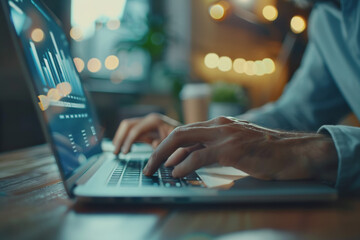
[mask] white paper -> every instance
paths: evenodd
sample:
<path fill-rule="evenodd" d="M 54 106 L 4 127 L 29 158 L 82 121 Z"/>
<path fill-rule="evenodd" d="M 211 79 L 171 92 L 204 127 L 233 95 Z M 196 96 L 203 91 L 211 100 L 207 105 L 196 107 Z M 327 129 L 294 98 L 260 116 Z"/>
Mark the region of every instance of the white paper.
<path fill-rule="evenodd" d="M 206 185 L 207 187 L 211 188 L 215 188 L 229 185 L 233 183 L 234 181 L 244 177 L 248 176 L 248 174 L 242 171 L 232 167 L 226 167 L 218 165 L 212 165 L 210 166 L 201 168 L 196 171 L 196 172 L 200 177 Z"/>
<path fill-rule="evenodd" d="M 224 166 L 218 165 L 216 165 L 218 164 L 209 166 L 199 169 L 202 173 L 213 174 L 229 176 L 248 176 L 248 174 L 238 169 L 231 167 Z"/>

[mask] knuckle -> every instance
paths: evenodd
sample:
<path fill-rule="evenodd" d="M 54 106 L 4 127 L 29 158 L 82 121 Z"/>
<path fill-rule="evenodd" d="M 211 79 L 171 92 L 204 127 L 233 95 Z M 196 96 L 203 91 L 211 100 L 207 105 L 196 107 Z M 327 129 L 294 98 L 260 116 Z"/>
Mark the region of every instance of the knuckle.
<path fill-rule="evenodd" d="M 188 155 L 192 153 L 193 151 L 191 149 L 187 148 L 182 148 L 182 153 Z"/>
<path fill-rule="evenodd" d="M 145 117 L 151 120 L 158 120 L 159 118 L 159 114 L 155 113 L 151 113 L 149 114 Z"/>
<path fill-rule="evenodd" d="M 179 148 L 173 153 L 175 153 L 181 156 L 186 156 L 190 154 L 190 151 L 186 148 Z"/>
<path fill-rule="evenodd" d="M 185 128 L 183 127 L 176 127 L 172 132 L 171 134 L 173 138 L 177 138 L 181 136 L 185 131 Z"/>
<path fill-rule="evenodd" d="M 122 126 L 126 128 L 127 126 L 128 128 L 130 124 L 130 120 L 128 119 L 124 119 L 123 121 L 122 119 L 120 126 Z"/>
<path fill-rule="evenodd" d="M 232 122 L 233 121 L 228 118 L 224 116 L 220 116 L 216 118 L 215 121 L 216 123 L 221 125 L 222 124 L 227 124 Z"/>

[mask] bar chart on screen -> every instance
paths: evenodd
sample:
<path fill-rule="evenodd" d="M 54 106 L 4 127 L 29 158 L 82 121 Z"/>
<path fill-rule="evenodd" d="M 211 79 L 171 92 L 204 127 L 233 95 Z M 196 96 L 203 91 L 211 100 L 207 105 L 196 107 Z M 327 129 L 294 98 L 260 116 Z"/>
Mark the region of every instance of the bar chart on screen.
<path fill-rule="evenodd" d="M 38 95 L 39 105 L 40 109 L 43 111 L 47 110 L 50 106 L 55 106 L 69 108 L 78 108 L 83 109 L 87 106 L 83 103 L 85 100 L 84 95 L 79 78 L 71 58 L 68 53 L 67 56 L 62 49 L 58 47 L 58 44 L 52 31 L 48 32 L 48 38 L 51 42 L 46 49 L 36 49 L 36 43 L 29 39 L 29 49 L 36 66 L 36 70 L 38 73 L 43 86 L 44 94 Z M 72 101 L 64 101 L 65 98 Z"/>

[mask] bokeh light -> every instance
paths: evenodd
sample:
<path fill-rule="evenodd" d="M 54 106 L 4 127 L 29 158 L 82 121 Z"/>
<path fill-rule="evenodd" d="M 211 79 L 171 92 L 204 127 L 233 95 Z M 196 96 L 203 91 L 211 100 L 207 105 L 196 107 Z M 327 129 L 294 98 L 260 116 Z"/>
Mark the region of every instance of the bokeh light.
<path fill-rule="evenodd" d="M 273 21 L 277 19 L 278 15 L 278 11 L 275 6 L 270 5 L 268 5 L 263 8 L 262 13 L 265 19 L 269 21 Z"/>
<path fill-rule="evenodd" d="M 31 33 L 31 37 L 34 42 L 39 42 L 43 41 L 44 37 L 44 33 L 43 30 L 39 28 L 35 28 Z"/>
<path fill-rule="evenodd" d="M 57 88 L 52 88 L 48 91 L 47 96 L 48 98 L 55 101 L 59 101 L 62 98 L 60 92 Z"/>
<path fill-rule="evenodd" d="M 114 70 L 118 67 L 119 63 L 119 59 L 115 55 L 112 55 L 108 56 L 105 60 L 105 67 L 109 70 Z"/>
<path fill-rule="evenodd" d="M 221 71 L 226 72 L 231 70 L 232 68 L 232 61 L 229 57 L 223 56 L 219 58 L 218 69 Z"/>
<path fill-rule="evenodd" d="M 219 56 L 217 54 L 213 53 L 209 53 L 205 56 L 204 61 L 205 66 L 211 69 L 217 68 L 219 63 Z"/>
<path fill-rule="evenodd" d="M 243 74 L 245 70 L 245 66 L 246 60 L 242 58 L 237 58 L 236 60 L 235 58 L 233 65 L 234 71 L 241 74 L 242 72 Z"/>
<path fill-rule="evenodd" d="M 246 61 L 245 66 L 245 72 L 244 70 L 245 74 L 246 74 L 250 76 L 256 75 L 255 74 L 255 66 L 254 61 L 249 60 L 251 61 Z"/>
<path fill-rule="evenodd" d="M 291 20 L 290 24 L 291 28 L 291 29 L 294 33 L 298 34 L 302 32 L 306 29 L 306 23 L 303 17 L 299 16 L 294 16 Z"/>
<path fill-rule="evenodd" d="M 265 73 L 270 74 L 274 72 L 275 72 L 276 69 L 275 64 L 273 60 L 269 58 L 264 58 L 262 61 L 264 65 L 265 70 L 264 68 Z"/>
<path fill-rule="evenodd" d="M 81 58 L 75 57 L 73 60 L 75 65 L 78 72 L 81 73 L 83 70 L 85 66 L 85 64 L 83 60 Z"/>
<path fill-rule="evenodd" d="M 102 65 L 101 64 L 100 60 L 96 58 L 92 58 L 88 61 L 87 66 L 88 70 L 93 73 L 95 73 L 99 71 L 100 71 Z"/>
<path fill-rule="evenodd" d="M 83 34 L 81 29 L 77 27 L 72 27 L 74 28 L 71 28 L 70 32 L 70 36 L 73 40 L 77 41 L 81 41 L 83 38 Z"/>
<path fill-rule="evenodd" d="M 212 69 L 218 68 L 217 69 L 223 72 L 227 72 L 233 69 L 235 73 L 241 74 L 245 74 L 249 76 L 262 76 L 266 74 L 270 74 L 274 73 L 276 69 L 275 62 L 269 58 L 265 58 L 261 60 L 247 60 L 243 58 L 237 58 L 233 61 L 230 57 L 226 56 L 219 57 L 217 53 L 208 53 L 204 58 L 204 63 L 207 68 Z"/>
<path fill-rule="evenodd" d="M 254 64 L 255 75 L 259 76 L 263 76 L 265 73 L 265 67 L 263 61 L 258 60 L 254 62 L 255 66 Z"/>
<path fill-rule="evenodd" d="M 225 8 L 220 4 L 215 4 L 211 6 L 209 10 L 209 13 L 212 18 L 216 20 L 222 20 L 224 18 L 225 14 Z"/>

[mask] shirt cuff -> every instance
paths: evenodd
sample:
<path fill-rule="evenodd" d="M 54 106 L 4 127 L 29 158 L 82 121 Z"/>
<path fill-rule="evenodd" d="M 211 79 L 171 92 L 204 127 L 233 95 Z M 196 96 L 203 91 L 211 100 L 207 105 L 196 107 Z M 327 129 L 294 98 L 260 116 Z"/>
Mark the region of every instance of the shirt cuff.
<path fill-rule="evenodd" d="M 360 159 L 356 159 L 360 156 L 360 128 L 345 126 L 338 126 L 325 125 L 320 128 L 317 133 L 327 134 L 331 136 L 335 145 L 338 156 L 338 165 L 337 178 L 335 186 L 340 192 L 346 192 L 360 189 Z"/>

